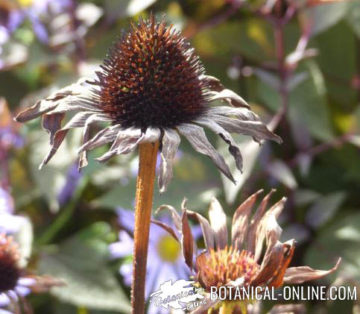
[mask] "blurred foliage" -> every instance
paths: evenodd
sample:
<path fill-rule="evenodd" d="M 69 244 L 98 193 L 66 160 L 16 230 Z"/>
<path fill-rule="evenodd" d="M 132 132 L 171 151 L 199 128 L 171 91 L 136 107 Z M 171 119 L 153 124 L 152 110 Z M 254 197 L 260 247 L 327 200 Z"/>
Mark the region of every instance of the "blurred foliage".
<path fill-rule="evenodd" d="M 13 114 L 57 88 L 73 82 L 77 77 L 88 74 L 100 63 L 108 48 L 129 26 L 131 20 L 154 13 L 158 17 L 162 16 L 184 32 L 198 52 L 209 74 L 220 78 L 223 83 L 247 99 L 257 113 L 268 123 L 285 108 L 285 112 L 276 126 L 276 131 L 284 140 L 282 146 L 268 142 L 260 146 L 240 137 L 235 138 L 240 142 L 244 156 L 244 173 L 235 172 L 237 186 L 222 177 L 208 159 L 195 154 L 187 143 L 182 143 L 175 167 L 175 175 L 168 192 L 162 195 L 155 191 L 154 208 L 165 203 L 178 207 L 186 196 L 189 208 L 204 212 L 212 195 L 218 197 L 229 215 L 236 209 L 236 205 L 258 189 L 277 189 L 274 199 L 285 195 L 288 200 L 282 219 L 285 237 L 299 240 L 293 264 L 328 269 L 339 255 L 343 257 L 341 269 L 332 277 L 354 286 L 360 279 L 360 215 L 360 162 L 360 4 L 359 0 L 330 2 L 290 0 L 286 1 L 294 10 L 281 28 L 275 20 L 284 17 L 285 1 L 277 1 L 274 8 L 267 7 L 271 1 L 211 0 L 114 0 L 53 1 L 60 4 L 71 3 L 62 11 L 41 11 L 36 18 L 47 29 L 47 39 L 40 37 L 36 22 L 26 15 L 36 1 L 20 1 L 0 0 L 0 26 L 6 29 L 12 13 L 18 9 L 25 15 L 23 23 L 0 35 L 0 96 L 7 100 Z M 47 167 L 39 172 L 38 165 L 49 147 L 48 138 L 37 121 L 17 128 L 25 140 L 24 147 L 10 149 L 6 158 L 1 155 L 2 179 L 2 185 L 10 187 L 18 212 L 29 217 L 33 223 L 34 235 L 33 255 L 29 265 L 35 270 L 65 279 L 68 284 L 65 288 L 55 288 L 50 295 L 30 297 L 36 313 L 88 314 L 129 312 L 129 291 L 118 274 L 118 262 L 110 261 L 107 245 L 116 240 L 117 223 L 115 208 L 120 207 L 131 209 L 133 205 L 137 166 L 136 154 L 117 158 L 102 166 L 93 160 L 105 150 L 101 147 L 90 154 L 90 164 L 82 173 L 77 184 L 72 185 L 65 203 L 59 199 L 60 191 L 73 182 L 66 175 L 76 160 L 76 150 L 79 144 L 79 133 L 73 132 Z M 355 305 L 339 301 L 339 304 L 306 304 L 310 311 L 324 310 L 350 312 Z M 218 146 L 231 165 L 227 147 L 219 141 Z"/>

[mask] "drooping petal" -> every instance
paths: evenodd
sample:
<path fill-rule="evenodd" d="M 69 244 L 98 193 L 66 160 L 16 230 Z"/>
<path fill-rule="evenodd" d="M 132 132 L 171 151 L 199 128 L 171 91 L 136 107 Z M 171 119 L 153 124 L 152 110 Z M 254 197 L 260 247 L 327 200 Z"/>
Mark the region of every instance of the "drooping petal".
<path fill-rule="evenodd" d="M 186 209 L 183 209 L 183 213 L 181 218 L 182 220 L 182 238 L 181 242 L 183 253 L 184 258 L 186 263 L 189 267 L 191 270 L 193 267 L 193 261 L 194 245 L 194 241 L 191 230 L 188 220 Z"/>
<path fill-rule="evenodd" d="M 290 262 L 292 258 L 294 250 L 294 241 L 292 240 L 284 243 L 277 241 L 269 253 L 265 256 L 263 261 L 259 272 L 255 278 L 251 283 L 251 285 L 256 286 L 264 285 L 277 287 L 282 284 L 283 279 L 286 269 Z"/>
<path fill-rule="evenodd" d="M 243 161 L 241 153 L 239 148 L 232 137 L 228 131 L 227 131 L 213 120 L 211 119 L 207 119 L 201 118 L 196 120 L 196 122 L 202 125 L 207 127 L 220 136 L 229 146 L 229 151 L 234 158 L 235 160 L 236 167 L 241 171 L 243 166 Z"/>
<path fill-rule="evenodd" d="M 222 249 L 226 247 L 227 246 L 228 238 L 228 233 L 226 220 L 226 216 L 221 205 L 215 197 L 213 197 L 209 208 L 209 218 L 212 230 L 214 230 L 215 236 L 215 241 L 218 249 Z"/>
<path fill-rule="evenodd" d="M 87 108 L 92 108 L 95 110 L 96 106 L 86 106 L 86 101 L 82 101 L 81 96 L 85 99 L 89 92 L 85 86 L 86 79 L 81 79 L 75 83 L 65 87 L 54 93 L 45 99 L 37 101 L 34 105 L 26 109 L 18 114 L 15 119 L 18 122 L 25 122 L 33 119 L 47 113 L 54 111 L 57 107 L 61 106 L 61 110 L 58 109 L 55 113 L 64 113 L 68 111 L 78 110 L 84 108 L 80 105 L 83 103 Z"/>
<path fill-rule="evenodd" d="M 103 121 L 109 121 L 109 119 L 106 115 L 96 114 L 89 112 L 78 112 L 67 122 L 65 126 L 60 129 L 61 125 L 61 121 L 65 114 L 45 114 L 43 117 L 43 127 L 50 132 L 50 138 L 51 150 L 44 159 L 41 164 L 39 168 L 41 169 L 44 165 L 48 163 L 57 151 L 60 146 L 65 138 L 67 134 L 70 129 L 75 128 L 83 127 L 86 125 L 90 125 L 91 123 Z"/>
<path fill-rule="evenodd" d="M 171 227 L 167 226 L 169 225 L 158 220 L 152 219 L 151 222 L 152 223 L 162 228 L 170 234 L 176 241 L 180 242 L 180 241 L 174 230 Z"/>
<path fill-rule="evenodd" d="M 207 250 L 214 249 L 215 247 L 215 233 L 211 227 L 209 223 L 204 217 L 197 213 L 189 210 L 187 210 L 187 214 L 192 218 L 196 220 L 197 220 L 201 227 L 202 232 L 204 239 L 205 245 Z"/>
<path fill-rule="evenodd" d="M 232 239 L 231 241 L 233 246 L 239 250 L 241 249 L 242 245 L 245 240 L 247 233 L 249 223 L 249 218 L 251 214 L 252 209 L 257 199 L 258 195 L 264 191 L 260 190 L 253 194 L 248 198 L 238 207 L 233 216 L 231 233 Z"/>
<path fill-rule="evenodd" d="M 255 254 L 255 249 L 257 244 L 261 245 L 261 247 L 257 250 L 259 251 L 263 250 L 262 249 L 262 242 L 258 241 L 256 241 L 260 239 L 255 235 L 257 235 L 259 227 L 259 223 L 264 215 L 266 211 L 271 195 L 276 191 L 273 189 L 264 197 L 253 217 L 250 224 L 247 235 L 247 250 L 253 254 Z"/>
<path fill-rule="evenodd" d="M 256 239 L 255 254 L 254 258 L 257 262 L 261 256 L 264 239 L 266 239 L 267 249 L 265 253 L 265 257 L 270 251 L 271 253 L 272 248 L 279 239 L 281 235 L 282 231 L 281 227 L 277 222 L 277 218 L 280 214 L 283 208 L 287 198 L 284 197 L 267 211 L 259 223 L 259 226 L 256 233 Z"/>
<path fill-rule="evenodd" d="M 78 153 L 96 148 L 108 143 L 109 143 L 115 140 L 118 134 L 121 130 L 121 126 L 119 125 L 113 125 L 115 126 L 110 126 L 105 128 L 100 131 L 92 138 L 86 142 L 79 148 Z"/>
<path fill-rule="evenodd" d="M 263 140 L 273 140 L 280 144 L 282 142 L 281 138 L 269 130 L 256 114 L 244 108 L 228 108 L 228 113 L 218 114 L 219 110 L 215 107 L 210 109 L 209 109 L 205 116 L 206 117 L 213 120 L 222 127 L 226 130 L 231 133 L 236 133 L 251 136 L 255 141 L 260 142 Z"/>
<path fill-rule="evenodd" d="M 185 136 L 195 150 L 200 153 L 209 156 L 223 174 L 227 176 L 230 180 L 234 182 L 234 179 L 228 167 L 223 158 L 208 140 L 204 131 L 201 127 L 191 124 L 183 124 L 178 127 L 179 132 L 184 136 Z"/>
<path fill-rule="evenodd" d="M 181 233 L 182 227 L 182 220 L 176 209 L 173 206 L 169 205 L 162 205 L 156 210 L 155 214 L 158 214 L 160 211 L 165 210 L 169 210 L 172 216 L 172 220 L 178 232 Z"/>
<path fill-rule="evenodd" d="M 219 92 L 215 91 L 211 91 L 210 101 L 220 100 L 224 100 L 234 107 L 241 107 L 250 108 L 249 104 L 240 96 L 236 93 L 233 91 L 229 89 L 224 89 Z"/>
<path fill-rule="evenodd" d="M 162 142 L 160 169 L 159 177 L 158 181 L 161 194 L 166 191 L 167 187 L 173 176 L 173 165 L 174 159 L 178 149 L 180 142 L 180 137 L 177 132 L 171 129 L 165 129 L 162 141 Z"/>
<path fill-rule="evenodd" d="M 317 270 L 310 267 L 309 266 L 291 267 L 286 270 L 284 278 L 284 284 L 300 284 L 307 281 L 319 279 L 328 275 L 336 271 L 341 262 L 341 258 L 340 257 L 335 265 L 335 266 L 328 270 Z"/>
<path fill-rule="evenodd" d="M 109 151 L 104 154 L 100 157 L 95 159 L 100 162 L 104 162 L 108 161 L 112 157 L 124 153 L 124 154 L 129 153 L 135 149 L 140 141 L 144 135 L 140 129 L 133 128 L 130 128 L 119 131 L 117 137 L 113 143 Z"/>

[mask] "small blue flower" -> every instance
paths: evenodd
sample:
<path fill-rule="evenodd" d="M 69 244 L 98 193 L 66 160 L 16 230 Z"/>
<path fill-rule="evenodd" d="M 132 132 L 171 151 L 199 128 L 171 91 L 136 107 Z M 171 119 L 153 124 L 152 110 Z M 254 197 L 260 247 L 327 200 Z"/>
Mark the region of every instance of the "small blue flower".
<path fill-rule="evenodd" d="M 179 244 L 172 236 L 159 226 L 152 224 L 150 228 L 147 272 L 145 292 L 146 299 L 154 291 L 158 289 L 163 282 L 170 280 L 175 281 L 179 279 L 185 279 L 189 278 L 190 272 L 181 252 L 181 248 Z M 133 239 L 130 235 L 134 230 L 134 212 L 123 209 L 118 209 L 119 224 L 123 228 L 119 233 L 119 241 L 110 245 L 109 249 L 112 258 L 129 258 L 133 252 Z M 125 285 L 130 286 L 132 282 L 132 264 L 130 259 L 125 260 L 119 271 L 123 278 Z M 150 303 L 148 313 L 169 313 L 159 308 L 156 308 Z M 158 219 L 162 222 L 171 226 L 172 224 L 170 220 L 167 216 L 163 216 Z"/>

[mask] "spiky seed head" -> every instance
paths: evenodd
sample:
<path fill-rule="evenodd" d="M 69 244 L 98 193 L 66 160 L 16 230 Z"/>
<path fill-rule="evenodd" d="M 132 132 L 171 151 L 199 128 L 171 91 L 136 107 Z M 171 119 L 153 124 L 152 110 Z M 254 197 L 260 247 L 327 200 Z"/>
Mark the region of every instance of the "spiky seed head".
<path fill-rule="evenodd" d="M 125 127 L 136 127 L 144 129 L 148 127 L 171 128 L 185 122 L 190 122 L 200 115 L 205 109 L 206 85 L 200 78 L 204 71 L 199 59 L 187 41 L 183 38 L 179 32 L 173 30 L 171 26 L 167 27 L 164 21 L 157 23 L 152 16 L 148 21 L 140 21 L 137 26 L 132 25 L 132 30 L 122 37 L 111 49 L 102 66 L 102 71 L 97 73 L 98 79 L 96 83 L 101 88 L 97 94 L 100 108 L 112 117 L 115 123 L 119 123 Z"/>
<path fill-rule="evenodd" d="M 7 236 L 4 234 L 0 234 L 0 294 L 9 290 L 13 290 L 16 286 L 21 274 L 20 268 L 18 267 L 18 263 L 19 257 L 18 248 L 16 244 L 14 244 L 12 238 Z"/>

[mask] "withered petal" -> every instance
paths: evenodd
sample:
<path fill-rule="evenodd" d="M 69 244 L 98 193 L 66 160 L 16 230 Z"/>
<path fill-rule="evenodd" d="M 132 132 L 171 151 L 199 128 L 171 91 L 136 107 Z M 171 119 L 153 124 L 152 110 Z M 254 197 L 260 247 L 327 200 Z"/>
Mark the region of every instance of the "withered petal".
<path fill-rule="evenodd" d="M 216 122 L 229 132 L 232 133 L 236 133 L 251 136 L 255 141 L 260 143 L 263 140 L 273 140 L 281 145 L 282 141 L 281 138 L 269 130 L 265 124 L 258 117 L 258 120 L 243 120 L 242 118 L 234 117 L 228 117 L 217 115 L 211 116 L 211 110 L 208 114 L 209 118 L 213 118 Z"/>
<path fill-rule="evenodd" d="M 177 235 L 173 229 L 166 224 L 160 221 L 155 219 L 151 219 L 151 223 L 153 223 L 157 225 L 162 228 L 170 234 L 174 239 L 180 243 L 180 241 Z"/>
<path fill-rule="evenodd" d="M 283 257 L 282 262 L 277 271 L 268 283 L 269 286 L 277 288 L 278 287 L 282 286 L 285 273 L 293 257 L 294 252 L 295 248 L 295 242 L 294 240 L 290 240 L 282 244 L 283 250 Z"/>
<path fill-rule="evenodd" d="M 121 126 L 119 125 L 113 125 L 115 126 L 110 126 L 105 128 L 101 130 L 94 136 L 89 140 L 84 143 L 78 150 L 79 153 L 93 149 L 101 146 L 107 143 L 113 142 L 116 138 L 121 130 Z"/>
<path fill-rule="evenodd" d="M 158 182 L 160 190 L 160 194 L 166 191 L 167 187 L 173 176 L 173 164 L 175 156 L 178 150 L 179 145 L 181 140 L 177 132 L 171 129 L 165 129 L 164 134 L 162 140 L 161 159 L 160 164 L 160 170 Z"/>
<path fill-rule="evenodd" d="M 234 107 L 241 107 L 250 108 L 249 104 L 240 96 L 236 93 L 233 91 L 229 89 L 224 89 L 218 92 L 216 91 L 212 91 L 211 94 L 210 101 L 220 100 L 224 100 Z"/>
<path fill-rule="evenodd" d="M 193 263 L 194 245 L 194 241 L 191 230 L 188 220 L 186 209 L 184 211 L 183 209 L 182 220 L 182 233 L 181 231 L 182 236 L 182 240 L 181 242 L 183 253 L 184 258 L 186 263 L 189 267 L 191 270 L 193 267 Z"/>
<path fill-rule="evenodd" d="M 169 205 L 161 205 L 155 212 L 155 214 L 157 214 L 161 211 L 166 210 L 170 211 L 174 225 L 180 234 L 182 230 L 182 220 L 176 209 L 173 206 Z"/>
<path fill-rule="evenodd" d="M 335 265 L 335 266 L 328 270 L 317 270 L 310 267 L 309 266 L 291 267 L 286 270 L 284 278 L 284 283 L 287 284 L 300 284 L 307 281 L 319 279 L 328 275 L 336 271 L 338 268 L 341 262 L 341 258 L 339 258 Z"/>
<path fill-rule="evenodd" d="M 100 157 L 95 159 L 100 162 L 105 162 L 114 156 L 124 153 L 125 154 L 130 152 L 134 150 L 144 135 L 140 129 L 134 128 L 127 128 L 118 132 L 117 136 L 109 150 L 109 151 L 104 154 Z"/>
<path fill-rule="evenodd" d="M 218 200 L 214 197 L 213 197 L 210 204 L 209 211 L 208 209 L 209 214 L 209 218 L 211 227 L 214 232 L 216 245 L 218 249 L 222 249 L 226 247 L 228 242 L 228 232 L 227 225 L 226 216 L 221 205 Z"/>
<path fill-rule="evenodd" d="M 212 119 L 200 118 L 194 122 L 198 123 L 203 126 L 207 127 L 220 136 L 228 145 L 230 154 L 234 157 L 236 166 L 240 171 L 242 171 L 243 165 L 243 161 L 241 153 L 239 148 L 235 142 L 233 138 L 228 131 L 227 131 Z"/>
<path fill-rule="evenodd" d="M 267 285 L 277 273 L 279 270 L 279 268 L 282 264 L 284 257 L 284 252 L 282 243 L 278 241 L 264 258 L 259 272 L 255 278 L 251 283 L 252 286 L 256 286 Z"/>
<path fill-rule="evenodd" d="M 207 250 L 214 249 L 215 247 L 215 233 L 211 227 L 208 221 L 201 215 L 195 212 L 188 210 L 187 211 L 188 216 L 194 219 L 199 223 L 201 227 L 204 240 Z"/>
<path fill-rule="evenodd" d="M 208 140 L 204 131 L 202 128 L 193 124 L 182 124 L 177 128 L 182 135 L 185 136 L 195 150 L 200 153 L 209 156 L 221 172 L 226 176 L 232 181 L 235 182 L 233 177 L 228 166 L 225 162 L 223 157 L 219 153 Z"/>
<path fill-rule="evenodd" d="M 257 242 L 258 237 L 256 236 L 258 232 L 259 226 L 260 228 L 259 223 L 265 213 L 271 196 L 275 191 L 273 188 L 263 199 L 260 204 L 252 218 L 249 227 L 247 234 L 247 250 L 253 254 L 255 254 L 255 249 L 258 242 L 261 247 L 257 250 L 259 251 L 263 250 L 262 249 L 262 240 L 260 244 L 258 240 Z"/>
<path fill-rule="evenodd" d="M 286 198 L 284 197 L 267 211 L 259 222 L 259 226 L 256 233 L 255 257 L 255 261 L 258 261 L 261 255 L 262 251 L 263 243 L 264 239 L 266 239 L 267 251 L 266 249 L 265 255 L 268 253 L 279 239 L 282 233 L 282 229 L 278 223 L 277 219 L 284 207 L 285 201 L 286 203 Z"/>
<path fill-rule="evenodd" d="M 246 199 L 242 204 L 238 207 L 233 216 L 232 223 L 231 235 L 232 239 L 231 241 L 234 248 L 240 250 L 245 239 L 247 235 L 247 231 L 249 223 L 248 223 L 251 212 L 259 194 L 263 193 L 263 190 L 259 190 Z"/>

